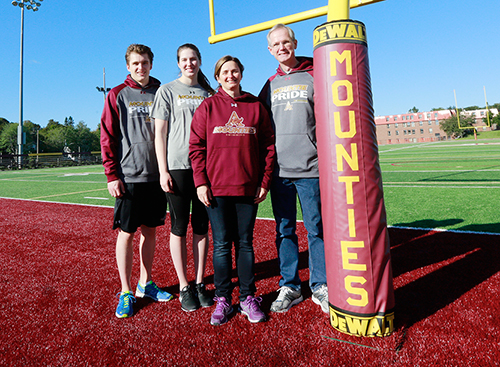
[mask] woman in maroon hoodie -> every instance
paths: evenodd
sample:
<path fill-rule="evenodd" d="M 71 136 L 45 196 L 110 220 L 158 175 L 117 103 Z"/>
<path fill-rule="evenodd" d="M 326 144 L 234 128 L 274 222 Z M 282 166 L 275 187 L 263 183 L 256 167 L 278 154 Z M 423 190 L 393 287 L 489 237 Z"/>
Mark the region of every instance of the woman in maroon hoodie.
<path fill-rule="evenodd" d="M 214 75 L 220 86 L 217 93 L 213 96 L 204 100 L 196 111 L 192 120 L 190 142 L 190 157 L 194 173 L 194 181 L 199 199 L 206 207 L 211 224 L 214 246 L 213 256 L 216 309 L 211 317 L 210 324 L 220 325 L 226 322 L 231 311 L 232 287 L 231 281 L 232 263 L 232 243 L 235 243 L 236 257 L 240 291 L 240 310 L 252 323 L 265 321 L 265 315 L 260 309 L 261 298 L 255 296 L 253 233 L 258 204 L 265 200 L 270 184 L 275 153 L 274 142 L 274 134 L 267 111 L 254 95 L 242 91 L 240 84 L 244 67 L 236 57 L 225 56 L 216 63 Z"/>

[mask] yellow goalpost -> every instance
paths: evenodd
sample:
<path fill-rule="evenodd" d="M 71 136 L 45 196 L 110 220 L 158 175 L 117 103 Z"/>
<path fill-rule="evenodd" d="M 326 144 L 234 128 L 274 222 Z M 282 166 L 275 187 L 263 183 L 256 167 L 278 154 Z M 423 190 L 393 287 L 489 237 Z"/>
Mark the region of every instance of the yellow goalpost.
<path fill-rule="evenodd" d="M 327 15 L 327 21 L 339 20 L 344 19 L 349 19 L 349 9 L 354 8 L 373 3 L 384 1 L 385 0 L 346 0 L 334 1 L 330 0 L 329 5 L 322 7 L 283 17 L 231 31 L 219 34 L 216 34 L 214 8 L 214 0 L 209 0 L 210 24 L 211 35 L 208 40 L 212 44 L 223 41 L 255 33 L 272 28 L 276 24 L 280 23 L 285 24 L 290 24 L 322 16 Z"/>

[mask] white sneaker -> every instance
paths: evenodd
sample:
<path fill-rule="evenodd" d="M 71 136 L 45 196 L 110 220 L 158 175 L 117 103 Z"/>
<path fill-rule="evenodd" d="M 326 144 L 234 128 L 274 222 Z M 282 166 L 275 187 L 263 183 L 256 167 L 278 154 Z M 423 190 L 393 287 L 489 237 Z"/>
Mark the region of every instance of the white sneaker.
<path fill-rule="evenodd" d="M 270 310 L 273 312 L 285 312 L 289 310 L 293 305 L 300 303 L 303 299 L 302 295 L 300 290 L 296 290 L 292 288 L 287 286 L 283 286 L 278 290 L 279 294 L 276 300 L 272 304 Z"/>
<path fill-rule="evenodd" d="M 329 312 L 328 289 L 326 284 L 322 284 L 317 290 L 312 293 L 312 299 L 314 303 L 321 306 L 322 311 L 325 313 L 329 313 Z"/>

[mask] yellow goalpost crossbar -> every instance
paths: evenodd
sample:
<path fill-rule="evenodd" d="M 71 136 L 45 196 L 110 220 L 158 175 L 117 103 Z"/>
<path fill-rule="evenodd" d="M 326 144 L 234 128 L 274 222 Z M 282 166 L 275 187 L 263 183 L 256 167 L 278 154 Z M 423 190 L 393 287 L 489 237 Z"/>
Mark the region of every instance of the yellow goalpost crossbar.
<path fill-rule="evenodd" d="M 455 90 L 454 89 L 455 105 L 455 109 L 457 117 L 458 127 L 460 129 L 464 129 L 464 130 L 468 129 L 472 129 L 477 130 L 477 127 L 473 126 L 469 126 L 463 127 L 460 124 L 460 114 L 458 110 L 458 108 L 456 94 Z M 490 119 L 489 117 L 489 113 L 488 102 L 487 102 L 485 86 L 483 86 L 484 94 L 485 98 L 486 110 L 487 127 L 491 127 Z"/>
<path fill-rule="evenodd" d="M 286 24 L 290 24 L 326 15 L 328 16 L 328 21 L 345 19 L 349 19 L 349 8 L 354 8 L 373 3 L 384 1 L 385 0 L 330 0 L 328 6 L 326 6 L 279 18 L 269 21 L 227 32 L 216 35 L 215 27 L 214 4 L 214 0 L 209 0 L 210 23 L 211 35 L 208 40 L 210 44 L 212 44 L 223 41 L 255 33 L 272 28 L 276 24 L 281 23 Z"/>

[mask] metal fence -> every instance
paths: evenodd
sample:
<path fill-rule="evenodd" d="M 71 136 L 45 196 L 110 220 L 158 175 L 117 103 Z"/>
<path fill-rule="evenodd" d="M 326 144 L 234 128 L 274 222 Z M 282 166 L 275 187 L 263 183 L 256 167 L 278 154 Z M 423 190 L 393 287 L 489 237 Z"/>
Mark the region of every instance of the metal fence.
<path fill-rule="evenodd" d="M 0 169 L 3 170 L 28 169 L 50 167 L 74 166 L 87 165 L 102 164 L 101 152 L 98 151 L 94 152 L 61 153 L 55 153 L 25 154 L 21 155 L 11 154 L 6 154 L 0 155 Z"/>

